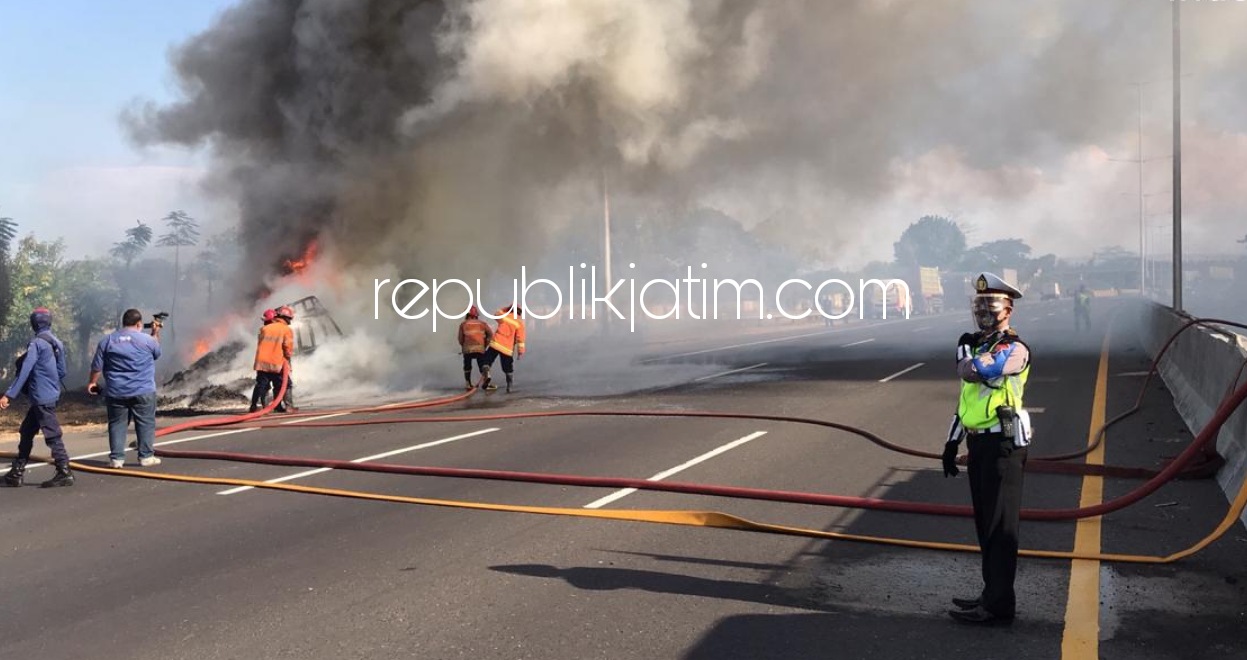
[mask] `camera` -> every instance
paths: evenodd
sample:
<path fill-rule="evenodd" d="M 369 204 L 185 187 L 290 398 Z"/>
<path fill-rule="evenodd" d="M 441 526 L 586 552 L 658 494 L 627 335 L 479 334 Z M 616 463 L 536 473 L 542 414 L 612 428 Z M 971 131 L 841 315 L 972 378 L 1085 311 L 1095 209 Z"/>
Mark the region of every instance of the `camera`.
<path fill-rule="evenodd" d="M 150 322 L 143 325 L 143 329 L 152 329 L 154 326 L 159 327 L 163 326 L 165 320 L 169 318 L 170 314 L 166 312 L 160 312 L 153 315 L 153 320 Z"/>

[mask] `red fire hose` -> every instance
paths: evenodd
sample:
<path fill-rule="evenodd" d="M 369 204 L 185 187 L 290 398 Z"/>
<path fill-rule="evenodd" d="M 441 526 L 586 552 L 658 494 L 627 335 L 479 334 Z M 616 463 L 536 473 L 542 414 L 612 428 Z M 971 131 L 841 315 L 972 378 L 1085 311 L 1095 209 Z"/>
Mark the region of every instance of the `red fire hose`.
<path fill-rule="evenodd" d="M 242 453 L 171 450 L 161 449 L 158 454 L 174 458 L 208 459 L 379 472 L 467 478 L 495 479 L 593 487 L 624 487 L 651 490 L 926 514 L 972 516 L 971 507 L 845 496 L 675 482 L 656 482 L 645 480 L 502 471 L 423 467 L 272 456 L 261 456 Z M 543 417 L 585 416 L 675 417 L 762 420 L 816 425 L 854 433 L 890 450 L 917 457 L 937 459 L 939 455 L 893 444 L 868 431 L 836 422 L 791 416 L 697 411 L 544 411 L 536 412 L 302 423 L 299 427 L 342 427 L 384 424 L 489 421 Z M 1221 403 L 1213 417 L 1187 448 L 1166 467 L 1130 493 L 1095 506 L 1072 509 L 1024 509 L 1021 517 L 1032 520 L 1065 520 L 1103 515 L 1137 502 L 1178 476 L 1215 438 L 1220 428 L 1247 396 L 1247 384 L 1232 391 Z M 1107 428 L 1139 410 L 1143 396 L 1160 359 L 1179 334 L 1196 325 L 1222 324 L 1243 328 L 1247 325 L 1214 319 L 1192 319 L 1172 335 L 1152 363 L 1148 378 L 1133 408 L 1105 423 L 1098 431 L 1093 448 L 1101 442 Z M 357 409 L 351 412 L 377 412 L 443 405 L 467 398 L 476 390 L 442 399 L 390 407 Z M 181 425 L 177 429 L 227 425 L 253 419 L 261 413 Z M 263 428 L 290 428 L 281 426 L 262 425 Z M 161 436 L 174 431 L 162 428 Z M 1089 450 L 1069 455 L 1081 456 Z"/>

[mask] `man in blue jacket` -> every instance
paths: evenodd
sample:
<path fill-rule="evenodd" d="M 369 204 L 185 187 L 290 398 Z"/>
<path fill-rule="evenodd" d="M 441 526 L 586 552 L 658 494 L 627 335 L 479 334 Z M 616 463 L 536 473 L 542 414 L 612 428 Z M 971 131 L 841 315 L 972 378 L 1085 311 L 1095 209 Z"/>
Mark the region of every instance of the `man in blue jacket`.
<path fill-rule="evenodd" d="M 151 335 L 144 334 L 141 311 L 129 308 L 122 316 L 122 327 L 99 342 L 91 364 L 87 392 L 92 395 L 100 395 L 99 380 L 102 374 L 104 381 L 104 390 L 108 419 L 109 465 L 112 469 L 124 467 L 125 440 L 130 418 L 134 420 L 138 443 L 139 465 L 146 467 L 160 464 L 160 459 L 154 455 L 155 416 L 157 404 L 155 373 L 155 361 L 162 355 L 159 340 L 161 325 L 158 319 L 153 321 Z"/>
<path fill-rule="evenodd" d="M 30 316 L 30 324 L 35 334 L 28 346 L 15 379 L 6 392 L 0 398 L 0 409 L 8 409 L 11 400 L 24 393 L 30 401 L 30 407 L 20 427 L 18 455 L 1 484 L 7 487 L 22 487 L 27 464 L 33 447 L 34 436 L 41 430 L 55 462 L 56 472 L 54 477 L 42 483 L 42 487 L 72 486 L 75 480 L 69 467 L 69 458 L 62 439 L 63 434 L 56 415 L 56 408 L 61 391 L 60 385 L 67 373 L 63 344 L 51 332 L 52 318 L 49 310 L 41 307 L 34 310 Z"/>

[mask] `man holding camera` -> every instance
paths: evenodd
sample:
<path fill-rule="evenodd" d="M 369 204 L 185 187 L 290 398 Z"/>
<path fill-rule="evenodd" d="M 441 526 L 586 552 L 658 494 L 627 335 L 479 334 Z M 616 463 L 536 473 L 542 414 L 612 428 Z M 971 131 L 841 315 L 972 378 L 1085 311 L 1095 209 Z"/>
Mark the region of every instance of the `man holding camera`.
<path fill-rule="evenodd" d="M 124 467 L 125 437 L 130 418 L 134 419 L 138 443 L 139 464 L 145 467 L 160 464 L 160 459 L 154 455 L 156 397 L 155 362 L 161 355 L 159 339 L 164 315 L 157 315 L 149 326 L 152 334 L 144 334 L 141 311 L 129 308 L 122 316 L 122 327 L 99 342 L 92 362 L 87 391 L 94 396 L 101 393 L 98 381 L 103 374 L 108 419 L 109 453 L 110 468 Z"/>
<path fill-rule="evenodd" d="M 984 586 L 978 598 L 954 598 L 950 616 L 963 623 L 988 625 L 1009 624 L 1014 619 L 1016 606 L 1014 584 L 1017 563 L 1019 527 L 1024 468 L 1031 436 L 1029 417 L 1022 406 L 1030 365 L 1029 350 L 1009 324 L 1015 302 L 1023 293 L 994 274 L 982 273 L 976 278 L 972 309 L 979 332 L 962 334 L 957 346 L 957 372 L 962 381 L 957 415 L 953 419 L 943 454 L 944 475 L 954 477 L 960 473 L 955 461 L 961 440 L 965 437 L 968 447 L 968 471 L 977 537 L 981 551 Z"/>

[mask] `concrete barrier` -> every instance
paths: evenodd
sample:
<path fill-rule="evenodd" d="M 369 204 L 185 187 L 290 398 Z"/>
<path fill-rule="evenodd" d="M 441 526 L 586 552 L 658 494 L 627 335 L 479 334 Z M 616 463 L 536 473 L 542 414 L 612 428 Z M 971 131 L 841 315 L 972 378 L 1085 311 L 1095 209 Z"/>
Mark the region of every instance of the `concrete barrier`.
<path fill-rule="evenodd" d="M 1184 332 L 1170 349 L 1160 364 L 1160 373 L 1172 394 L 1177 410 L 1194 434 L 1204 427 L 1220 402 L 1247 374 L 1240 375 L 1247 353 L 1247 336 L 1197 326 Z M 1227 461 L 1217 475 L 1218 482 L 1229 498 L 1236 495 L 1247 475 L 1247 409 L 1240 407 L 1222 428 L 1217 440 L 1217 450 Z M 1191 318 L 1175 313 L 1172 309 L 1148 302 L 1145 323 L 1139 324 L 1142 344 L 1153 358 L 1171 334 L 1176 331 Z M 1242 519 L 1247 525 L 1247 512 Z"/>

